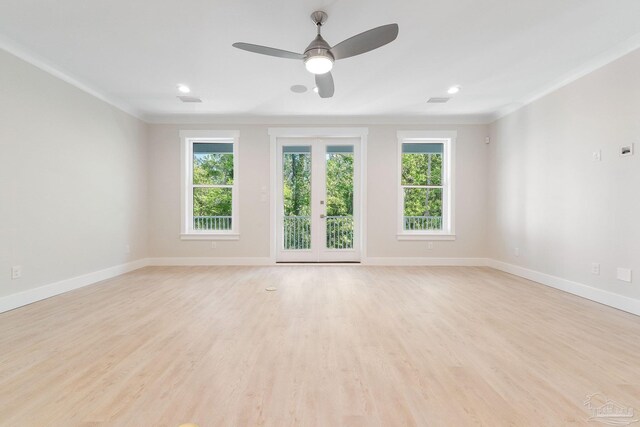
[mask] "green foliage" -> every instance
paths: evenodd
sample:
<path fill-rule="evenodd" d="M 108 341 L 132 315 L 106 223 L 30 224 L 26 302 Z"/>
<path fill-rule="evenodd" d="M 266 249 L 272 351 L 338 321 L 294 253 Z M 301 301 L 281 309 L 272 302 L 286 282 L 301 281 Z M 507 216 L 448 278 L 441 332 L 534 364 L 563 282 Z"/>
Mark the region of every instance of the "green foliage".
<path fill-rule="evenodd" d="M 405 216 L 417 216 L 442 217 L 442 189 L 410 188 L 404 188 L 405 194 L 404 212 Z"/>
<path fill-rule="evenodd" d="M 333 153 L 327 155 L 326 169 L 327 179 L 327 198 L 326 202 L 327 216 L 353 216 L 353 181 L 354 177 L 353 154 L 348 153 Z"/>
<path fill-rule="evenodd" d="M 283 155 L 283 183 L 284 217 L 309 217 L 307 218 L 287 218 L 284 221 L 285 237 L 285 249 L 306 249 L 310 248 L 311 242 L 310 221 L 311 209 L 311 157 L 310 153 L 287 153 Z"/>
<path fill-rule="evenodd" d="M 431 154 L 405 153 L 402 157 L 402 172 L 401 179 L 402 185 L 411 186 L 442 186 L 442 154 Z M 442 189 L 438 188 L 404 188 L 404 217 L 442 217 Z M 426 226 L 427 222 L 420 222 L 410 229 L 427 229 L 432 228 L 432 225 Z M 425 224 L 421 226 L 418 224 Z"/>
<path fill-rule="evenodd" d="M 284 216 L 309 216 L 311 213 L 311 157 L 309 153 L 298 154 L 292 153 L 286 153 L 283 158 L 283 180 Z"/>
<path fill-rule="evenodd" d="M 285 216 L 298 216 L 307 217 L 311 215 L 311 155 L 307 153 L 288 153 L 283 156 L 284 212 Z M 326 213 L 328 217 L 340 216 L 353 216 L 353 180 L 354 174 L 353 153 L 331 153 L 326 156 L 327 188 Z M 442 154 L 430 154 L 405 153 L 402 158 L 402 185 L 411 186 L 442 186 Z M 232 185 L 234 181 L 233 155 L 226 153 L 209 153 L 207 154 L 195 154 L 193 160 L 193 184 L 198 185 Z M 442 217 L 442 190 L 437 188 L 404 188 L 404 215 L 418 217 Z M 232 188 L 194 188 L 193 216 L 232 216 Z M 345 233 L 338 233 L 338 237 L 327 238 L 333 247 L 348 247 L 352 243 L 352 228 Z M 306 231 L 297 236 L 299 248 L 308 248 L 310 244 L 310 233 Z M 308 224 L 303 226 L 301 231 L 308 230 Z"/>
<path fill-rule="evenodd" d="M 193 216 L 232 216 L 232 188 L 194 188 L 193 201 Z"/>
<path fill-rule="evenodd" d="M 311 155 L 307 153 L 296 154 L 288 153 L 283 156 L 283 181 L 284 213 L 285 217 L 301 216 L 306 217 L 311 216 Z M 326 211 L 327 216 L 353 216 L 353 154 L 347 153 L 332 153 L 327 155 L 326 162 L 327 188 Z M 285 249 L 308 249 L 310 245 L 310 218 L 290 218 L 285 220 Z M 327 244 L 329 248 L 348 248 L 353 246 L 353 226 L 352 220 L 338 219 L 327 219 Z"/>
<path fill-rule="evenodd" d="M 193 185 L 232 185 L 234 180 L 233 159 L 233 154 L 217 154 L 212 153 L 208 154 L 194 154 L 193 163 Z"/>
<path fill-rule="evenodd" d="M 326 210 L 328 217 L 351 217 L 349 218 L 327 218 L 327 247 L 330 249 L 353 248 L 353 225 L 354 171 L 354 166 L 353 162 L 354 158 L 352 153 L 329 153 L 326 159 L 326 189 L 327 193 Z"/>
<path fill-rule="evenodd" d="M 402 155 L 402 185 L 429 186 L 437 186 L 442 185 L 442 154 L 408 154 L 406 153 Z"/>
<path fill-rule="evenodd" d="M 232 185 L 234 181 L 233 158 L 233 154 L 220 154 L 211 153 L 207 154 L 195 154 L 193 158 L 193 185 Z M 193 189 L 193 216 L 232 216 L 232 189 L 216 187 L 212 188 L 204 188 L 201 187 Z M 224 224 L 230 224 L 230 221 Z"/>

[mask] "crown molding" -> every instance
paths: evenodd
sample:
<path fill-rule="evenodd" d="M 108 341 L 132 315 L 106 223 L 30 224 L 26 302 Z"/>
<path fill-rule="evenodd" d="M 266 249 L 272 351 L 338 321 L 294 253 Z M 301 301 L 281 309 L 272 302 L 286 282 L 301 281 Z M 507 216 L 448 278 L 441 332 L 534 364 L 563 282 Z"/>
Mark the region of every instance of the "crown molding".
<path fill-rule="evenodd" d="M 483 125 L 491 122 L 491 115 L 435 115 L 413 116 L 279 116 L 223 115 L 203 114 L 199 115 L 189 114 L 169 114 L 165 115 L 146 115 L 146 121 L 152 124 L 183 124 L 203 125 L 207 124 L 232 125 L 365 125 Z"/>
<path fill-rule="evenodd" d="M 568 85 L 593 72 L 615 61 L 637 49 L 640 48 L 640 34 L 636 34 L 613 48 L 605 51 L 601 53 L 584 64 L 580 67 L 558 78 L 551 82 L 542 89 L 526 97 L 520 101 L 499 109 L 494 113 L 492 118 L 488 123 L 492 123 L 508 115 L 513 113 L 530 104 Z"/>
<path fill-rule="evenodd" d="M 25 47 L 14 41 L 4 36 L 0 35 L 0 48 L 20 59 L 53 76 L 77 88 L 110 105 L 126 113 L 143 121 L 146 121 L 141 111 L 137 110 L 121 100 L 110 96 L 92 86 L 81 81 L 41 57 L 30 52 Z"/>

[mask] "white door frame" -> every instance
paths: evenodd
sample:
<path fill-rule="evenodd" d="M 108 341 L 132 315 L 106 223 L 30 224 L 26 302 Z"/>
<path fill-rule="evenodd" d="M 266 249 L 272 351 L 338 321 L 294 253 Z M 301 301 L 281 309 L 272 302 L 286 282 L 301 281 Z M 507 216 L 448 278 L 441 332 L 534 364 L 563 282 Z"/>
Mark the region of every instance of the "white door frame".
<path fill-rule="evenodd" d="M 278 175 L 282 173 L 278 169 L 278 138 L 360 138 L 359 175 L 360 195 L 358 205 L 353 208 L 359 212 L 359 232 L 358 243 L 360 250 L 360 260 L 366 259 L 366 227 L 367 223 L 366 198 L 366 152 L 368 128 L 353 127 L 343 128 L 331 128 L 269 128 L 268 132 L 270 136 L 270 163 L 271 171 L 270 194 L 270 259 L 275 264 L 277 255 L 277 225 L 278 221 L 277 200 L 278 189 L 277 191 Z"/>
<path fill-rule="evenodd" d="M 361 207 L 359 202 L 361 197 L 360 178 L 360 138 L 345 137 L 335 138 L 278 138 L 277 145 L 276 167 L 278 171 L 276 185 L 276 262 L 361 262 L 360 215 Z M 312 244 L 310 249 L 299 249 L 287 250 L 282 248 L 284 219 L 283 204 L 283 178 L 282 174 L 283 162 L 283 152 L 286 147 L 297 147 L 300 146 L 308 147 L 311 161 L 311 198 L 310 203 L 311 238 Z M 353 211 L 353 247 L 349 249 L 331 249 L 326 247 L 327 237 L 327 222 L 325 218 L 327 196 L 326 179 L 326 152 L 330 146 L 348 146 L 353 147 L 354 162 L 353 181 L 354 188 Z"/>

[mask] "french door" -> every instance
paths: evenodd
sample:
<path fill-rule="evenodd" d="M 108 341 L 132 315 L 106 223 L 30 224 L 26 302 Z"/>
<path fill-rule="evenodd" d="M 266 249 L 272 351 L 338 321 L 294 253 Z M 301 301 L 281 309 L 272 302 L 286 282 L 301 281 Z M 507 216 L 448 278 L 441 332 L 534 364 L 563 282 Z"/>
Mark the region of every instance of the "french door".
<path fill-rule="evenodd" d="M 277 153 L 276 229 L 277 245 L 276 260 L 280 262 L 356 262 L 360 260 L 360 138 L 278 138 Z"/>

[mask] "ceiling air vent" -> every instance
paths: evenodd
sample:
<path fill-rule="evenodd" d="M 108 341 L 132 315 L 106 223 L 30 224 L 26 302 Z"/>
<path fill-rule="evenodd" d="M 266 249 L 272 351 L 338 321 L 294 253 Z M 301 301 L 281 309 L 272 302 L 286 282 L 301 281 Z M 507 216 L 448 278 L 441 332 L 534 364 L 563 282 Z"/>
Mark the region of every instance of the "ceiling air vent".
<path fill-rule="evenodd" d="M 448 102 L 451 98 L 445 97 L 433 97 L 428 99 L 427 103 L 444 103 Z"/>
<path fill-rule="evenodd" d="M 203 100 L 198 97 L 192 96 L 178 96 L 178 97 L 182 102 L 187 103 L 201 103 L 202 101 Z"/>

